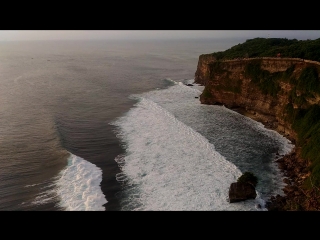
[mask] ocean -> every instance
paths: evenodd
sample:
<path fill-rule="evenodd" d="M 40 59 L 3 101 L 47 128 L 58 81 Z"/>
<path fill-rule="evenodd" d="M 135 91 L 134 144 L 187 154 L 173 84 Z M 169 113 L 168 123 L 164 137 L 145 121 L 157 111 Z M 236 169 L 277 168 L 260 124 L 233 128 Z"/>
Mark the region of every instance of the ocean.
<path fill-rule="evenodd" d="M 141 41 L 44 41 L 0 42 L 0 211 L 267 211 L 265 203 L 271 195 L 283 194 L 283 176 L 275 162 L 277 153 L 283 156 L 294 148 L 290 141 L 274 131 L 267 129 L 261 124 L 222 106 L 202 105 L 198 99 L 204 87 L 193 83 L 199 55 L 225 50 L 242 42 L 236 39 L 197 39 L 193 40 Z M 257 198 L 236 203 L 228 203 L 228 186 L 246 171 L 251 171 L 258 177 Z"/>

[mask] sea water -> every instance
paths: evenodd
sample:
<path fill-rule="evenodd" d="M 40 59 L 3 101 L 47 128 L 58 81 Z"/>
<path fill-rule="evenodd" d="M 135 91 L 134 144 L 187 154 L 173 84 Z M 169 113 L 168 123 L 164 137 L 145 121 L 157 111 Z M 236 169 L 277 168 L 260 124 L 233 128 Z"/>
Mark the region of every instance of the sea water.
<path fill-rule="evenodd" d="M 199 55 L 225 50 L 241 42 L 235 39 L 219 40 L 209 39 L 187 41 L 50 41 L 0 42 L 0 196 L 0 210 L 90 211 L 153 210 L 227 210 L 248 211 L 265 210 L 264 203 L 269 196 L 280 193 L 283 186 L 282 177 L 275 164 L 275 153 L 286 154 L 292 147 L 291 143 L 275 132 L 266 129 L 263 125 L 221 106 L 201 105 L 199 99 L 203 86 L 186 86 L 185 83 L 193 83 Z M 230 204 L 228 200 L 228 188 L 244 171 L 250 171 L 258 175 L 257 199 Z"/>

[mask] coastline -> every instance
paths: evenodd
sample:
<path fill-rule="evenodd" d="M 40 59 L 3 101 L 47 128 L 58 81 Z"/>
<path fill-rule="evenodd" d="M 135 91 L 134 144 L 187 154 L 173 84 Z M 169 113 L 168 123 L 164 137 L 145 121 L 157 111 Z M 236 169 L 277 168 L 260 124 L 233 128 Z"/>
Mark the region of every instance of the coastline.
<path fill-rule="evenodd" d="M 317 197 L 314 189 L 309 191 L 303 190 L 302 185 L 304 181 L 310 174 L 308 170 L 308 162 L 298 157 L 300 149 L 296 147 L 294 138 L 281 132 L 272 124 L 264 122 L 256 115 L 248 111 L 244 108 L 239 107 L 239 108 L 230 109 L 242 115 L 250 118 L 263 124 L 268 129 L 273 130 L 277 132 L 291 141 L 295 145 L 291 152 L 283 156 L 276 160 L 278 167 L 284 176 L 283 181 L 286 185 L 282 190 L 284 191 L 284 196 L 279 195 L 273 196 L 266 202 L 266 208 L 270 211 L 306 211 L 319 210 L 320 207 L 316 199 Z"/>

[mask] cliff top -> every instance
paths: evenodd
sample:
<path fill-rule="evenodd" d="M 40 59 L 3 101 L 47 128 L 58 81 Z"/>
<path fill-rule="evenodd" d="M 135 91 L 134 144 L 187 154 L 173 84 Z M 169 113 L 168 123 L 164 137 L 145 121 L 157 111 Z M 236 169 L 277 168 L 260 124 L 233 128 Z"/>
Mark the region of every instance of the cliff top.
<path fill-rule="evenodd" d="M 243 43 L 240 43 L 224 51 L 216 52 L 210 54 L 218 60 L 227 60 L 241 58 L 271 57 L 297 58 L 310 60 L 320 62 L 320 38 L 313 40 L 303 40 L 280 38 L 256 38 L 247 40 Z"/>

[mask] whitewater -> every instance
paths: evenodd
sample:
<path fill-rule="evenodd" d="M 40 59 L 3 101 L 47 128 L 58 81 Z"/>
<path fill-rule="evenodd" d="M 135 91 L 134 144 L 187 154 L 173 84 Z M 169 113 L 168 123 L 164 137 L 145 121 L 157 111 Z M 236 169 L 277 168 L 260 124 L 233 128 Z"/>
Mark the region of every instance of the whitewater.
<path fill-rule="evenodd" d="M 223 106 L 201 105 L 199 97 L 203 90 L 203 86 L 195 84 L 188 86 L 193 80 L 174 81 L 170 79 L 164 79 L 171 85 L 164 89 L 159 89 L 129 96 L 137 102 L 128 112 L 109 124 L 117 127 L 117 136 L 120 140 L 125 153 L 119 155 L 114 159 L 122 172 L 116 174 L 116 180 L 122 185 L 122 190 L 117 193 L 122 211 L 268 211 L 265 207 L 266 200 L 272 195 L 278 194 L 283 195 L 283 176 L 275 163 L 276 157 L 280 157 L 290 152 L 294 146 L 290 141 L 274 131 L 267 129 L 260 123 L 239 114 Z M 105 211 L 104 206 L 108 201 L 101 190 L 102 171 L 95 165 L 76 155 L 69 153 L 68 164 L 53 181 L 54 189 L 41 194 L 35 199 L 34 204 L 41 204 L 55 197 L 59 198 L 59 207 L 67 211 Z M 229 203 L 228 193 L 230 184 L 237 181 L 244 171 L 250 171 L 258 176 L 257 198 L 235 203 Z M 253 161 L 257 156 L 261 157 L 261 161 Z M 272 148 L 272 153 L 266 154 Z M 233 132 L 237 127 L 237 133 Z"/>
<path fill-rule="evenodd" d="M 215 145 L 204 136 L 208 121 L 211 126 L 215 124 L 214 119 L 199 117 L 200 112 L 208 114 L 209 109 L 212 113 L 219 108 L 220 116 L 228 115 L 237 116 L 238 128 L 243 124 L 251 128 L 252 132 L 260 133 L 265 137 L 273 140 L 274 150 L 283 155 L 291 151 L 293 146 L 290 141 L 275 132 L 264 128 L 262 124 L 247 118 L 222 106 L 204 106 L 200 104 L 199 97 L 203 86 L 195 85 L 191 87 L 184 85 L 194 81 L 192 80 L 178 82 L 166 79 L 174 84 L 166 89 L 159 89 L 141 94 L 130 95 L 137 102 L 133 108 L 123 116 L 119 118 L 112 124 L 118 127 L 118 136 L 121 140 L 126 151 L 125 155 L 120 155 L 116 159 L 122 172 L 117 175 L 117 180 L 123 184 L 123 190 L 119 195 L 121 200 L 122 210 L 131 211 L 265 211 L 265 201 L 268 194 L 283 194 L 282 189 L 284 185 L 281 180 L 283 177 L 272 160 L 264 164 L 269 170 L 265 175 L 261 174 L 257 178 L 262 178 L 261 193 L 258 186 L 256 199 L 230 204 L 228 200 L 228 193 L 230 184 L 238 179 L 243 172 L 229 159 L 216 150 Z M 267 178 L 265 185 L 272 182 L 271 189 L 263 185 L 263 178 Z M 245 162 L 248 166 L 262 163 Z M 246 155 L 239 152 L 235 155 Z M 233 138 L 238 136 L 228 136 Z"/>
<path fill-rule="evenodd" d="M 1 42 L 1 104 L 0 115 L 1 127 L 0 146 L 1 154 L 0 209 L 17 211 L 83 211 L 210 210 L 264 211 L 264 203 L 269 197 L 282 192 L 283 185 L 282 176 L 275 163 L 275 159 L 290 151 L 292 144 L 286 139 L 258 123 L 224 107 L 201 104 L 199 100 L 203 87 L 192 82 L 200 54 L 223 51 L 239 43 L 236 39 L 211 40 L 207 39 L 197 39 L 190 41 L 73 41 Z M 228 203 L 228 191 L 230 183 L 236 180 L 245 171 L 253 172 L 258 178 L 257 199 L 234 204 Z M 194 86 L 185 86 L 188 82 Z"/>

